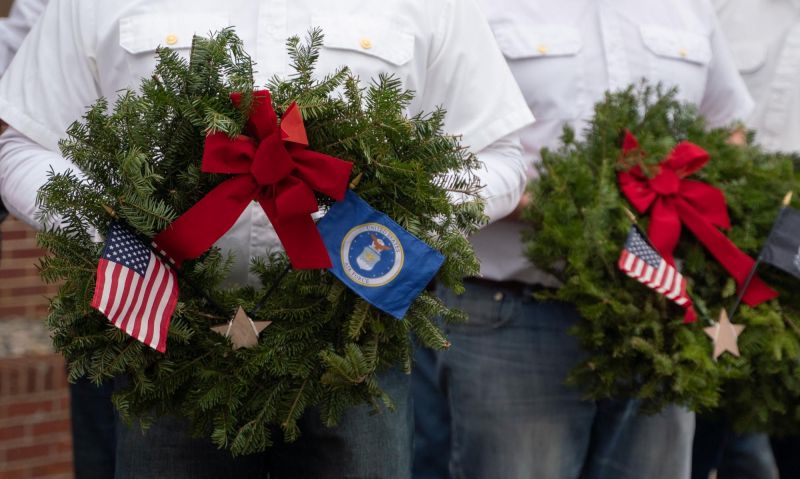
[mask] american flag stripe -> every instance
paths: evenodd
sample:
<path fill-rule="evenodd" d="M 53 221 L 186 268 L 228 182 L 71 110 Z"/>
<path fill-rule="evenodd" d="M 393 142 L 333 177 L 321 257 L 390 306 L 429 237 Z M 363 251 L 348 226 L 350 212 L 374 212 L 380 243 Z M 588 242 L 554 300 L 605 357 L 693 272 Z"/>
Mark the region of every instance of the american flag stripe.
<path fill-rule="evenodd" d="M 177 303 L 178 292 L 176 274 L 162 257 L 158 255 L 135 235 L 119 223 L 112 223 L 106 239 L 106 245 L 98 265 L 96 285 L 92 305 L 101 312 L 117 327 L 129 335 L 161 352 L 165 352 L 167 335 L 170 319 Z"/>
<path fill-rule="evenodd" d="M 629 276 L 635 279 L 687 309 L 687 318 L 695 318 L 692 302 L 687 293 L 687 284 L 685 278 L 671 265 L 664 260 L 658 253 L 645 239 L 643 234 L 634 226 L 630 230 L 628 239 L 618 261 L 618 267 Z"/>
<path fill-rule="evenodd" d="M 624 258 L 623 263 L 624 265 L 622 269 L 627 272 L 632 271 L 632 269 L 633 265 L 637 258 L 626 250 L 623 251 Z"/>
<path fill-rule="evenodd" d="M 676 280 L 673 287 L 671 292 L 667 295 L 668 299 L 674 300 L 680 296 L 684 288 L 685 282 L 681 274 L 677 272 L 676 276 Z"/>
<path fill-rule="evenodd" d="M 152 335 L 151 333 L 154 321 L 156 321 L 157 316 L 154 315 L 154 301 L 150 298 L 148 298 L 145 309 L 142 314 L 142 316 L 145 320 L 141 322 L 141 326 L 135 333 L 135 337 L 140 338 L 144 342 L 149 344 L 152 339 Z M 166 270 L 159 270 L 155 277 L 151 291 L 155 298 L 160 296 L 165 290 L 164 286 L 166 283 L 165 278 L 166 274 Z"/>
<path fill-rule="evenodd" d="M 153 330 L 158 332 L 157 341 L 158 346 L 162 351 L 166 346 L 166 341 L 169 323 L 166 321 L 160 321 L 157 328 Z M 160 313 L 163 317 L 163 312 L 167 310 L 173 311 L 177 303 L 177 295 L 170 295 L 172 296 L 162 298 L 162 304 L 159 308 Z M 175 280 L 173 276 L 169 276 L 167 279 L 167 288 L 171 289 L 175 286 L 174 284 Z"/>
<path fill-rule="evenodd" d="M 153 326 L 147 333 L 145 341 L 149 344 L 155 344 L 159 345 L 157 349 L 165 345 L 168 323 L 163 321 L 156 321 L 155 318 L 159 318 L 163 316 L 164 311 L 168 308 L 173 309 L 177 298 L 165 295 L 164 292 L 173 288 L 173 279 L 171 275 L 166 275 L 166 281 L 161 282 L 158 295 L 155 295 L 161 297 L 159 304 L 150 317 L 148 324 Z"/>
<path fill-rule="evenodd" d="M 148 267 L 147 279 L 149 278 L 145 287 L 145 296 L 142 301 L 138 304 L 137 308 L 133 313 L 134 316 L 147 318 L 148 316 L 144 313 L 143 308 L 146 309 L 150 301 L 149 295 L 154 291 L 156 281 L 160 281 L 160 277 L 163 275 L 163 271 L 159 271 L 153 274 L 153 269 L 155 269 L 156 262 L 152 257 Z M 148 325 L 148 320 L 144 321 L 134 322 L 129 330 L 125 329 L 128 334 L 139 339 L 142 337 L 141 332 L 144 327 L 145 335 Z"/>
<path fill-rule="evenodd" d="M 138 334 L 134 334 L 135 330 L 141 327 L 142 322 L 138 321 L 132 321 L 129 319 L 140 317 L 140 312 L 143 305 L 146 304 L 147 300 L 148 287 L 152 284 L 153 278 L 153 271 L 156 263 L 151 256 L 144 278 L 147 280 L 143 281 L 139 281 L 135 295 L 137 298 L 142 294 L 146 295 L 141 300 L 136 302 L 125 321 L 122 322 L 119 327 L 132 336 L 138 338 Z"/>
<path fill-rule="evenodd" d="M 108 318 L 114 322 L 116 326 L 123 330 L 126 330 L 126 325 L 130 318 L 129 311 L 135 297 L 136 298 L 139 291 L 140 276 L 131 272 L 129 272 L 126 280 L 123 297 L 119 303 L 123 306 L 114 314 Z"/>
<path fill-rule="evenodd" d="M 647 264 L 645 272 L 642 276 L 642 281 L 643 283 L 647 283 L 652 279 L 654 272 L 655 274 L 655 269 L 651 266 Z"/>
<path fill-rule="evenodd" d="M 675 272 L 673 268 L 668 268 L 665 273 L 664 277 L 658 286 L 656 290 L 659 294 L 664 294 L 671 286 Z"/>
<path fill-rule="evenodd" d="M 636 266 L 633 272 L 633 275 L 637 277 L 637 278 L 640 277 L 645 265 L 645 261 L 636 261 Z"/>
<path fill-rule="evenodd" d="M 648 285 L 650 287 L 654 289 L 658 287 L 664 275 L 665 271 L 667 267 L 667 263 L 663 261 L 658 266 L 657 273 L 655 277 Z"/>
<path fill-rule="evenodd" d="M 121 268 L 119 265 L 115 265 L 115 270 L 119 271 L 114 273 L 118 275 L 118 277 L 113 283 L 113 294 L 110 306 L 112 306 L 107 315 L 112 322 L 116 319 L 116 314 L 122 304 L 122 300 L 125 294 L 129 279 L 129 270 L 125 268 Z"/>
<path fill-rule="evenodd" d="M 96 276 L 96 281 L 95 292 L 91 304 L 99 310 L 105 310 L 107 303 L 105 299 L 106 295 L 106 289 L 107 279 L 106 268 L 107 268 L 105 260 L 100 259 L 98 266 L 98 273 Z"/>

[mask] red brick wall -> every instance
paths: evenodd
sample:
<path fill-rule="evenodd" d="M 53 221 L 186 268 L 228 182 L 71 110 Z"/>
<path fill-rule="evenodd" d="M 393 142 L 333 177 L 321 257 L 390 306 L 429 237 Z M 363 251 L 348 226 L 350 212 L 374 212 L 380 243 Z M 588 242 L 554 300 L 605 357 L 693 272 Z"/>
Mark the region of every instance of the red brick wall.
<path fill-rule="evenodd" d="M 73 477 L 68 390 L 63 360 L 59 355 L 51 355 L 9 358 L 0 357 L 0 479 L 65 479 Z M 35 266 L 43 252 L 36 246 L 35 231 L 13 218 L 9 218 L 0 225 L 2 236 L 2 254 L 0 258 L 0 323 L 14 318 L 28 320 L 33 324 L 40 323 L 47 313 L 48 297 L 54 294 L 57 287 L 43 284 Z"/>
<path fill-rule="evenodd" d="M 10 217 L 0 225 L 0 231 L 2 235 L 2 256 L 0 256 L 0 320 L 11 318 L 28 318 L 33 320 L 45 318 L 47 312 L 47 297 L 55 294 L 57 287 L 43 284 L 39 276 L 36 266 L 38 259 L 43 253 L 36 245 L 35 232 L 25 224 Z"/>
<path fill-rule="evenodd" d="M 0 357 L 0 479 L 66 479 L 73 477 L 69 409 L 69 399 L 63 360 L 59 355 L 7 358 Z M 0 224 L 0 232 L 3 238 L 0 259 L 0 321 L 13 318 L 39 321 L 47 315 L 47 296 L 54 294 L 56 287 L 43 285 L 35 266 L 42 252 L 37 248 L 34 231 L 12 217 Z M 7 13 L 12 0 L 0 0 L 0 17 Z"/>
<path fill-rule="evenodd" d="M 63 359 L 57 355 L 0 359 L 0 479 L 65 479 L 73 477 L 68 390 L 64 369 Z"/>

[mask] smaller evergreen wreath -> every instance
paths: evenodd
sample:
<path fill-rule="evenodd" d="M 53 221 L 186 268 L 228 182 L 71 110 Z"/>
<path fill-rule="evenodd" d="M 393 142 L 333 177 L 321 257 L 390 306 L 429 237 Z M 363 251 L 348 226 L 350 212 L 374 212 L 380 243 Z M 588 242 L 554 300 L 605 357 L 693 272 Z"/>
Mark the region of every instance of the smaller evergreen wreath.
<path fill-rule="evenodd" d="M 310 409 L 319 414 L 325 424 L 334 425 L 345 408 L 369 402 L 377 410 L 393 404 L 380 388 L 378 373 L 397 366 L 410 371 L 412 331 L 423 345 L 443 349 L 448 343 L 431 319 L 460 317 L 427 292 L 417 298 L 402 321 L 371 307 L 324 270 L 287 271 L 286 256 L 258 257 L 250 267 L 261 278 L 263 287 L 222 287 L 230 260 L 217 249 L 183 265 L 179 302 L 170 325 L 166 355 L 158 353 L 120 331 L 90 306 L 97 262 L 103 245 L 93 241 L 91 231 L 106 232 L 114 212 L 138 233 L 149 238 L 163 229 L 226 178 L 199 171 L 207 132 L 223 132 L 233 137 L 244 130 L 248 109 L 233 107 L 231 93 L 240 93 L 246 106 L 254 91 L 253 64 L 233 30 L 225 30 L 211 38 L 195 38 L 189 63 L 168 48 L 158 52 L 159 62 L 152 77 L 143 81 L 139 92 L 127 91 L 110 107 L 106 100 L 96 102 L 81 121 L 73 124 L 61 144 L 62 153 L 81 170 L 53 175 L 38 196 L 46 216 L 59 219 L 63 226 L 40 233 L 39 242 L 51 252 L 41 263 L 42 278 L 63 284 L 52 302 L 48 321 L 56 348 L 66 356 L 71 380 L 85 375 L 97 382 L 124 375 L 130 385 L 114 395 L 115 405 L 126 418 L 140 418 L 144 425 L 159 415 L 172 414 L 188 419 L 196 432 L 239 455 L 259 451 L 272 445 L 271 431 L 280 428 L 289 442 L 299 436 L 298 419 Z M 462 278 L 479 270 L 466 237 L 484 221 L 477 178 L 471 172 L 479 166 L 476 157 L 460 147 L 456 138 L 442 134 L 444 110 L 408 117 L 403 115 L 413 96 L 394 78 L 383 75 L 365 86 L 345 68 L 322 78 L 315 77 L 315 67 L 324 36 L 313 30 L 305 43 L 294 37 L 287 44 L 295 72 L 286 79 L 273 78 L 268 86 L 279 117 L 296 100 L 304 119 L 311 149 L 354 163 L 352 186 L 363 199 L 447 257 L 436 279 L 458 289 Z M 229 341 L 209 328 L 227 322 L 240 305 L 249 311 L 264 300 L 255 320 L 272 321 L 255 348 L 232 350 Z M 454 190 L 470 200 L 454 205 L 449 198 Z M 331 199 L 319 196 L 323 209 Z"/>
<path fill-rule="evenodd" d="M 581 141 L 569 127 L 564 130 L 559 149 L 541 151 L 540 178 L 529 186 L 534 198 L 525 216 L 533 227 L 523 235 L 529 260 L 561 279 L 563 287 L 541 298 L 574 303 L 583 318 L 572 330 L 589 354 L 567 378 L 592 398 L 633 397 L 641 399 L 645 410 L 654 412 L 674 402 L 700 411 L 718 407 L 727 412 L 739 430 L 797 431 L 800 421 L 800 301 L 797 279 L 768 266 L 759 267 L 759 275 L 781 294 L 779 298 L 752 308 L 741 306 L 733 320 L 748 327 L 739 338 L 740 358 L 727 354 L 713 361 L 710 341 L 702 329 L 717 319 L 722 308 L 730 308 L 736 295 L 735 282 L 685 227 L 675 252 L 701 320 L 689 325 L 682 322 L 683 310 L 652 290 L 626 276 L 616 265 L 631 224 L 625 209 L 633 209 L 618 188 L 617 173 L 628 168 L 621 163 L 623 133 L 627 128 L 638 139 L 644 154 L 640 165 L 656 165 L 683 139 L 705 148 L 711 158 L 707 165 L 691 177 L 723 190 L 733 228 L 724 232 L 741 250 L 755 258 L 767 237 L 785 193 L 797 189 L 792 157 L 767 153 L 757 146 L 738 147 L 728 143 L 731 129 L 708 129 L 694 107 L 677 102 L 675 92 L 644 84 L 607 96 L 595 106 L 595 113 Z M 650 216 L 644 215 L 639 220 L 645 228 Z"/>

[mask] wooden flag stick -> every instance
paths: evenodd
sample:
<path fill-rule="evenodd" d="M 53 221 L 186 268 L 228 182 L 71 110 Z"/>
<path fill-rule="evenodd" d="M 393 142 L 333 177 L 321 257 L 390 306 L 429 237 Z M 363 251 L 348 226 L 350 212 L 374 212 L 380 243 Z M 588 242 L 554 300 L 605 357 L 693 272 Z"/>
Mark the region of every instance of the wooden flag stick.
<path fill-rule="evenodd" d="M 623 209 L 625 213 L 628 218 L 633 224 L 637 224 L 637 218 L 632 211 L 625 207 L 623 207 Z"/>

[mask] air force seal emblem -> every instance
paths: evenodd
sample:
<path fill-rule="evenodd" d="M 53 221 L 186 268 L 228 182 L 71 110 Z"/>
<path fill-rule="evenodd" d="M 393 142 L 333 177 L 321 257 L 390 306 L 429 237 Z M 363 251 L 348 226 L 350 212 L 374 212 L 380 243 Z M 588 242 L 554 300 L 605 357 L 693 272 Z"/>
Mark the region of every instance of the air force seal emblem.
<path fill-rule="evenodd" d="M 377 287 L 386 285 L 395 279 L 401 271 L 404 261 L 404 252 L 402 244 L 396 235 L 387 227 L 378 223 L 368 223 L 359 225 L 353 228 L 345 235 L 341 248 L 341 260 L 345 274 L 353 281 L 358 284 L 369 287 Z"/>

